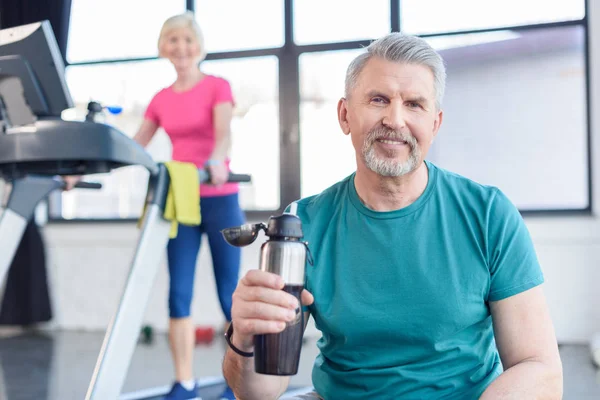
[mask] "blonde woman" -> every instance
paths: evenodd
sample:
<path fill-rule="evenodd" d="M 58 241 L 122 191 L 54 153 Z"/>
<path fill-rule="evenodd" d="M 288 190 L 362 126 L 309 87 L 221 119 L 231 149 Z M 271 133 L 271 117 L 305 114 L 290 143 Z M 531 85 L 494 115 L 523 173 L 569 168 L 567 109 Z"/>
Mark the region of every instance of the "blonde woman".
<path fill-rule="evenodd" d="M 199 227 L 180 226 L 177 237 L 168 243 L 168 259 L 170 278 L 169 305 L 170 315 L 169 338 L 174 363 L 176 380 L 171 391 L 165 399 L 174 400 L 198 398 L 193 372 L 192 363 L 194 347 L 194 330 L 190 314 L 195 268 L 202 235 L 207 234 L 212 256 L 214 273 L 221 307 L 227 321 L 231 321 L 231 298 L 238 281 L 241 254 L 240 249 L 227 245 L 220 232 L 223 228 L 244 224 L 244 216 L 238 201 L 238 185 L 231 183 L 226 183 L 229 169 L 228 151 L 230 142 L 230 126 L 234 101 L 229 83 L 225 79 L 204 73 L 198 66 L 206 54 L 202 33 L 191 12 L 169 18 L 162 27 L 158 44 L 159 56 L 168 59 L 176 70 L 177 77 L 174 83 L 156 94 L 147 108 L 144 120 L 134 139 L 145 147 L 160 126 L 170 137 L 173 148 L 172 160 L 195 163 L 198 168 L 209 168 L 212 178 L 212 183 L 200 187 L 202 223 Z M 230 391 L 226 390 L 222 398 L 230 398 Z"/>
<path fill-rule="evenodd" d="M 204 73 L 198 66 L 206 54 L 202 31 L 190 12 L 168 18 L 161 29 L 158 44 L 159 56 L 168 59 L 175 69 L 177 77 L 174 83 L 158 92 L 152 99 L 146 110 L 143 121 L 133 140 L 146 147 L 159 128 L 163 128 L 170 138 L 172 145 L 172 160 L 193 163 L 199 168 L 209 168 L 212 182 L 200 186 L 200 205 L 202 221 L 200 227 L 179 226 L 177 237 L 168 242 L 168 261 L 170 277 L 169 306 L 170 317 L 169 332 L 170 346 L 175 369 L 175 382 L 165 400 L 183 400 L 199 398 L 193 373 L 192 362 L 194 347 L 194 329 L 190 315 L 195 269 L 202 235 L 207 234 L 210 247 L 219 300 L 228 325 L 231 320 L 232 295 L 238 283 L 241 249 L 227 245 L 220 232 L 222 229 L 243 224 L 245 219 L 238 200 L 238 184 L 227 182 L 229 163 L 230 127 L 234 102 L 230 85 L 225 79 Z M 71 189 L 81 177 L 75 176 L 66 176 L 67 189 Z M 221 399 L 234 399 L 232 391 L 227 387 Z"/>

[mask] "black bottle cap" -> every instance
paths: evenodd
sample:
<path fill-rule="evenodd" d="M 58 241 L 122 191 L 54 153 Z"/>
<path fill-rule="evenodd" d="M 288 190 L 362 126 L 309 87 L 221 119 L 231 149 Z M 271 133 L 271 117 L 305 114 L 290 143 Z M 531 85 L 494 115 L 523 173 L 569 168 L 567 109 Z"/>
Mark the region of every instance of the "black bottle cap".
<path fill-rule="evenodd" d="M 303 237 L 302 226 L 301 220 L 297 216 L 290 214 L 284 214 L 276 217 L 270 217 L 267 228 L 266 235 L 272 238 L 283 237 L 295 238 L 299 239 Z"/>

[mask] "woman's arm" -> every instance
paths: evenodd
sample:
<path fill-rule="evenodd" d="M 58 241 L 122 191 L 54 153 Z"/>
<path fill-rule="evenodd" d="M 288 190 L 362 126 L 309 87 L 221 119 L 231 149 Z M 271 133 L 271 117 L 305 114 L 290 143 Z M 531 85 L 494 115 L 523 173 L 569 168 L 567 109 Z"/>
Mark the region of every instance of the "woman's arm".
<path fill-rule="evenodd" d="M 212 184 L 216 185 L 220 185 L 226 182 L 228 177 L 228 170 L 225 164 L 231 142 L 231 131 L 230 127 L 233 113 L 233 106 L 231 102 L 224 102 L 216 105 L 213 110 L 213 115 L 215 134 L 215 146 L 208 163 L 208 167 L 211 175 Z"/>
<path fill-rule="evenodd" d="M 140 144 L 141 146 L 146 147 L 154 136 L 159 126 L 155 122 L 148 119 L 144 119 L 140 127 L 135 135 L 134 134 L 133 140 Z"/>

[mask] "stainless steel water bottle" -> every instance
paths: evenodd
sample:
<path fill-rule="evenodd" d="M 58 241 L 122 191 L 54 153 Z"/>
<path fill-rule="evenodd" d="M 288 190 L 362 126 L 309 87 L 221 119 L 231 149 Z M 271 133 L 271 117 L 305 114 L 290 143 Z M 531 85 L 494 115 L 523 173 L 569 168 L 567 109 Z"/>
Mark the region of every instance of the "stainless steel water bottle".
<path fill-rule="evenodd" d="M 268 240 L 262 244 L 260 253 L 259 268 L 264 271 L 276 274 L 283 278 L 285 285 L 283 290 L 298 298 L 298 307 L 296 311 L 296 318 L 288 323 L 284 331 L 274 334 L 255 335 L 254 342 L 255 371 L 262 374 L 275 375 L 293 375 L 297 374 L 302 342 L 304 323 L 301 302 L 301 293 L 304 287 L 306 262 L 312 263 L 307 243 L 302 241 L 303 235 L 301 220 L 297 216 L 289 214 L 269 218 L 268 225 L 260 224 L 247 224 L 240 227 L 224 229 L 223 234 L 228 243 L 237 246 L 245 246 L 255 241 L 260 230 L 264 230 Z"/>

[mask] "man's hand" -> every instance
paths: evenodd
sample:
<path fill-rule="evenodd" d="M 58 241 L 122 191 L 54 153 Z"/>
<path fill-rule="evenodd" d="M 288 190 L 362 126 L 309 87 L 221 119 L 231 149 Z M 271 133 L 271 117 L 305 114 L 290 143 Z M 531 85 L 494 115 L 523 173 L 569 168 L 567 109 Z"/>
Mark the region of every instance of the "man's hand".
<path fill-rule="evenodd" d="M 292 321 L 298 313 L 302 311 L 297 299 L 292 295 L 283 291 L 284 283 L 283 279 L 275 274 L 258 270 L 251 270 L 241 279 L 232 297 L 232 323 L 235 329 L 232 340 L 234 345 L 242 351 L 252 351 L 253 345 L 253 339 L 255 335 L 271 333 L 278 333 L 284 330 L 288 321 Z M 310 305 L 315 300 L 310 292 L 304 289 L 301 295 L 302 305 Z"/>

